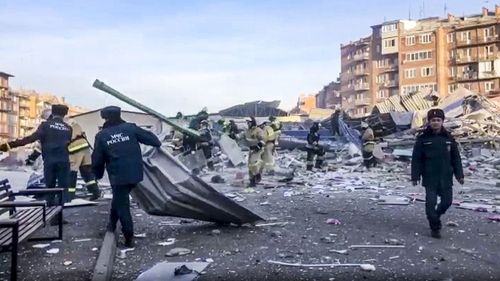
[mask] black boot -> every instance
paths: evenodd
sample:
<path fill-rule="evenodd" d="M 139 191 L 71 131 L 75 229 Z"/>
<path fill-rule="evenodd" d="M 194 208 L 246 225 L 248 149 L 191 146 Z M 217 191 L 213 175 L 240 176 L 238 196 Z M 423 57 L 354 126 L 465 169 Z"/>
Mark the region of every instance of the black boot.
<path fill-rule="evenodd" d="M 256 183 L 260 183 L 262 179 L 261 174 L 260 173 L 255 176 L 255 181 Z"/>
<path fill-rule="evenodd" d="M 313 167 L 314 166 L 309 164 L 306 166 L 306 170 L 308 171 L 312 171 Z"/>
<path fill-rule="evenodd" d="M 135 247 L 135 243 L 133 237 L 125 237 L 125 247 L 129 248 L 133 248 Z"/>
<path fill-rule="evenodd" d="M 87 191 L 91 193 L 91 197 L 88 199 L 91 201 L 95 201 L 101 197 L 101 193 L 97 185 L 96 184 L 92 184 L 92 185 L 87 186 Z"/>
<path fill-rule="evenodd" d="M 249 187 L 255 187 L 256 185 L 256 183 L 255 176 L 250 176 L 250 180 Z"/>
<path fill-rule="evenodd" d="M 441 234 L 439 229 L 435 229 L 431 230 L 431 237 L 438 239 L 442 238 L 441 237 Z"/>

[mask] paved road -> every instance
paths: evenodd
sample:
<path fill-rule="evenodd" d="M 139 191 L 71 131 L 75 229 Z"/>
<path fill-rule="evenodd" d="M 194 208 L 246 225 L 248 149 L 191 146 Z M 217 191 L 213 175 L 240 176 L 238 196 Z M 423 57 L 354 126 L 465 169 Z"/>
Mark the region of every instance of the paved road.
<path fill-rule="evenodd" d="M 444 217 L 444 222 L 455 221 L 458 227 L 444 227 L 442 240 L 437 240 L 430 237 L 424 213 L 424 203 L 416 202 L 406 206 L 378 205 L 374 197 L 388 191 L 359 190 L 348 192 L 341 188 L 322 190 L 296 185 L 295 186 L 270 189 L 257 188 L 258 193 L 245 194 L 246 199 L 242 204 L 274 222 L 288 222 L 283 226 L 243 227 L 221 227 L 208 223 L 194 221 L 174 226 L 160 226 L 158 223 L 168 221 L 179 224 L 179 219 L 149 216 L 139 209 L 134 210 L 137 233 L 146 232 L 146 238 L 138 240 L 136 251 L 128 253 L 126 259 L 116 259 L 114 280 L 133 280 L 141 273 L 161 261 L 188 262 L 210 258 L 215 260 L 198 280 L 204 281 L 219 280 L 500 280 L 500 224 L 488 221 L 487 214 L 452 207 Z M 358 268 L 293 268 L 269 264 L 268 260 L 297 263 L 372 263 L 377 269 L 372 272 L 365 272 Z M 350 250 L 348 246 L 358 244 L 384 244 L 387 239 L 395 239 L 406 246 L 402 249 L 366 249 Z M 409 186 L 397 177 L 393 177 L 392 185 L 387 189 L 397 188 L 396 193 L 404 194 L 422 191 Z M 166 252 L 174 247 L 183 247 L 194 251 L 190 255 L 178 257 L 165 257 Z M 177 238 L 173 246 L 158 246 L 158 242 L 164 241 L 168 238 Z M 306 194 L 284 197 L 286 191 L 306 191 Z M 326 224 L 328 218 L 334 218 L 340 221 L 340 225 Z M 225 191 L 241 191 L 241 188 L 218 186 Z M 348 255 L 336 254 L 329 250 L 348 250 Z M 364 175 L 357 175 L 357 180 L 363 180 Z M 216 228 L 221 234 L 212 233 Z M 373 179 L 376 175 L 365 174 Z"/>

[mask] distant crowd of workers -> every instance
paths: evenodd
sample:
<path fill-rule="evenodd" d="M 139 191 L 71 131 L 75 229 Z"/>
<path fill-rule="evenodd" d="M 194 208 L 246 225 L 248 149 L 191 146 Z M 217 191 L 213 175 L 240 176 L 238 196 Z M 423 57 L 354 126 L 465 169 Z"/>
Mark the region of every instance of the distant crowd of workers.
<path fill-rule="evenodd" d="M 106 168 L 113 194 L 108 229 L 114 231 L 119 220 L 121 224 L 126 247 L 133 247 L 133 224 L 130 212 L 129 194 L 143 179 L 143 162 L 140 144 L 156 147 L 161 147 L 161 142 L 155 134 L 125 121 L 121 117 L 121 108 L 114 106 L 109 106 L 101 110 L 100 114 L 105 121 L 100 131 L 96 134 L 94 146 L 90 145 L 80 125 L 73 120 L 65 119 L 69 109 L 64 105 L 53 105 L 51 111 L 42 113 L 44 121 L 33 134 L 24 138 L 1 144 L 0 151 L 8 151 L 13 148 L 36 142 L 39 144 L 25 162 L 31 166 L 40 154 L 43 159 L 43 171 L 46 187 L 51 188 L 59 187 L 64 189 L 64 201 L 69 202 L 74 198 L 79 171 L 91 196 L 89 200 L 96 200 L 101 196 L 96 180 L 101 179 Z M 440 216 L 451 206 L 452 198 L 453 174 L 462 185 L 464 178 L 460 156 L 457 144 L 449 132 L 443 127 L 444 113 L 441 109 L 431 109 L 428 113 L 428 126 L 417 138 L 412 157 L 411 180 L 415 186 L 421 181 L 426 190 L 426 212 L 433 237 L 439 238 L 441 226 Z M 282 125 L 273 115 L 259 125 L 254 117 L 247 118 L 247 129 L 242 133 L 233 120 L 222 120 L 218 122 L 221 133 L 235 140 L 244 140 L 249 148 L 248 164 L 249 186 L 253 187 L 261 181 L 263 172 L 274 173 L 274 154 L 281 135 Z M 207 167 L 212 170 L 214 166 L 212 152 L 214 145 L 207 110 L 202 110 L 189 122 L 189 128 L 199 132 L 199 138 L 176 131 L 172 131 L 172 147 L 179 152 L 189 154 L 201 149 L 207 160 Z M 309 131 L 305 148 L 307 155 L 306 170 L 323 169 L 325 150 L 320 143 L 320 123 L 313 123 Z M 375 137 L 372 128 L 364 121 L 361 126 L 362 155 L 366 169 L 376 165 L 376 160 L 373 154 L 375 146 Z M 335 135 L 339 134 L 338 111 L 332 117 L 332 130 Z M 180 112 L 176 118 L 179 123 L 185 122 Z M 49 204 L 55 204 L 54 197 Z M 442 197 L 438 205 L 437 197 Z"/>

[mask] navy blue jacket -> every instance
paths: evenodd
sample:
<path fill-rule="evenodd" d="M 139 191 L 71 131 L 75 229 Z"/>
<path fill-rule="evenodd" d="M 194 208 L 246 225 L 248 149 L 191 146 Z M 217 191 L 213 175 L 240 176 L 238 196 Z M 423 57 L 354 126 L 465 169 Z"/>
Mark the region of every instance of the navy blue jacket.
<path fill-rule="evenodd" d="M 444 187 L 451 187 L 453 184 L 453 174 L 457 180 L 465 177 L 464 176 L 459 150 L 456 142 L 449 132 L 443 129 L 440 134 L 434 134 L 430 128 L 427 128 L 422 134 L 418 136 L 413 151 L 411 169 L 411 177 L 412 181 L 418 181 L 422 178 L 422 185 L 428 187 L 440 185 Z"/>
<path fill-rule="evenodd" d="M 95 140 L 94 150 L 92 154 L 92 164 L 95 174 L 98 179 L 102 178 L 106 167 L 111 185 L 122 185 L 137 184 L 143 180 L 143 160 L 139 143 L 156 147 L 161 147 L 161 142 L 153 133 L 143 129 L 132 123 L 123 122 L 103 129 L 96 135 Z"/>
<path fill-rule="evenodd" d="M 55 163 L 60 163 L 69 162 L 69 155 L 67 147 L 71 140 L 72 132 L 71 126 L 67 124 L 59 117 L 55 117 L 41 123 L 37 129 L 33 134 L 22 139 L 16 140 L 8 143 L 12 148 L 25 145 L 36 141 L 40 141 L 44 165 L 49 165 Z"/>

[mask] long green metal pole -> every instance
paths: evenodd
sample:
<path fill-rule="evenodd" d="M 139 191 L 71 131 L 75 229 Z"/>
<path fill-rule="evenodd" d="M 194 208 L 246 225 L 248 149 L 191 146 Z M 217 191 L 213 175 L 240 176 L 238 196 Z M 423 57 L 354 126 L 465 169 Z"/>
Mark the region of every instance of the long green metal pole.
<path fill-rule="evenodd" d="M 183 127 L 170 120 L 162 114 L 144 105 L 128 97 L 109 86 L 100 80 L 96 79 L 93 84 L 93 88 L 94 87 L 113 96 L 126 103 L 134 107 L 156 117 L 161 120 L 173 127 L 177 130 L 183 133 L 189 134 L 189 135 L 198 137 L 200 136 L 198 132 L 192 129 Z"/>

